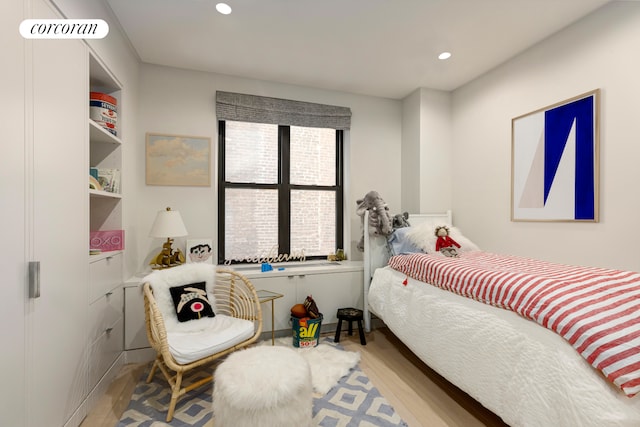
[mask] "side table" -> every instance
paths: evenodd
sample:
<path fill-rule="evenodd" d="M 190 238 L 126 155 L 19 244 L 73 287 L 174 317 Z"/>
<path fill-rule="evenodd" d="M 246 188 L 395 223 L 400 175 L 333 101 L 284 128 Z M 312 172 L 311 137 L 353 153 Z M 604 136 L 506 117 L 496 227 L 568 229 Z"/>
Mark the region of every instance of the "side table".
<path fill-rule="evenodd" d="M 265 303 L 271 301 L 271 327 L 272 345 L 276 344 L 275 343 L 274 318 L 274 302 L 275 300 L 283 297 L 285 295 L 266 290 L 257 290 L 256 292 L 258 296 L 260 303 Z"/>

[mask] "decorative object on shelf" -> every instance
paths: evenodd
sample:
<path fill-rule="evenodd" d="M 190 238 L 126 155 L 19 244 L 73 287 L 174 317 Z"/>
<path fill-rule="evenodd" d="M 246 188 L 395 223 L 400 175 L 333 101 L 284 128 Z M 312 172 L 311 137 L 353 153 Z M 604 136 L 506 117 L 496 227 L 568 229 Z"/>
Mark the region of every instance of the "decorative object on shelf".
<path fill-rule="evenodd" d="M 96 250 L 103 252 L 122 250 L 124 249 L 124 230 L 105 230 L 101 231 L 90 231 L 90 252 Z"/>
<path fill-rule="evenodd" d="M 120 193 L 120 170 L 111 168 L 97 168 L 98 177 L 98 181 L 101 186 L 103 191 L 114 193 Z"/>
<path fill-rule="evenodd" d="M 153 269 L 160 269 L 172 267 L 185 263 L 185 256 L 179 248 L 172 249 L 173 238 L 185 236 L 188 234 L 179 212 L 171 210 L 168 206 L 166 210 L 158 211 L 157 215 L 150 231 L 149 236 L 159 238 L 167 238 L 160 253 L 153 257 L 150 263 Z"/>
<path fill-rule="evenodd" d="M 90 92 L 90 118 L 104 129 L 117 137 L 117 99 L 107 94 L 99 92 Z"/>
<path fill-rule="evenodd" d="M 186 243 L 186 247 L 187 263 L 194 263 L 198 262 L 207 263 L 213 264 L 213 246 L 212 239 L 189 239 Z"/>
<path fill-rule="evenodd" d="M 600 89 L 597 89 L 575 97 L 512 119 L 512 168 L 511 221 L 598 221 L 599 187 L 599 100 Z"/>
<path fill-rule="evenodd" d="M 225 259 L 224 265 L 231 265 L 233 261 L 252 263 L 276 263 L 292 261 L 298 261 L 303 262 L 306 260 L 305 249 L 303 248 L 299 250 L 293 250 L 291 254 L 278 254 L 279 248 L 277 244 L 272 246 L 268 252 L 253 256 L 249 256 L 242 258 Z"/>
<path fill-rule="evenodd" d="M 210 138 L 206 137 L 186 136 L 146 133 L 146 185 L 181 186 L 210 186 Z"/>
<path fill-rule="evenodd" d="M 102 191 L 102 187 L 98 180 L 91 175 L 89 175 L 89 188 L 94 190 L 98 190 Z"/>

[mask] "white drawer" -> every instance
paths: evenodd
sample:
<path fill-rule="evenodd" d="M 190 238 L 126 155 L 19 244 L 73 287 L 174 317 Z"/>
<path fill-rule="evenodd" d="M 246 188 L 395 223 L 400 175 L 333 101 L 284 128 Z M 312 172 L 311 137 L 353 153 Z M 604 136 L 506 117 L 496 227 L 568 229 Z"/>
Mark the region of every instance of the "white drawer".
<path fill-rule="evenodd" d="M 118 253 L 112 256 L 107 256 L 90 263 L 89 268 L 89 303 L 93 302 L 114 288 L 122 283 L 122 253 Z"/>
<path fill-rule="evenodd" d="M 122 287 L 118 286 L 89 305 L 89 320 L 90 318 L 88 341 L 90 344 L 96 341 L 108 328 L 112 327 L 123 314 L 123 305 L 124 293 Z"/>
<path fill-rule="evenodd" d="M 96 342 L 89 346 L 89 389 L 93 388 L 107 371 L 123 350 L 122 348 L 123 338 L 123 322 L 121 317 L 112 327 L 111 331 L 106 331 L 100 336 Z"/>

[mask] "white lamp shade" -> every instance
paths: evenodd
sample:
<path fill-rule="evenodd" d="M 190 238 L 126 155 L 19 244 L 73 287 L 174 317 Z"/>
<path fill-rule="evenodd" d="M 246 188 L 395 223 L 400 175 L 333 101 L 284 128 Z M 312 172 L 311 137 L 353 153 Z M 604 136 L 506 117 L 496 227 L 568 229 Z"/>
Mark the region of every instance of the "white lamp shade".
<path fill-rule="evenodd" d="M 149 236 L 151 237 L 164 238 L 168 238 L 186 236 L 188 233 L 180 215 L 179 211 L 173 211 L 168 208 L 166 210 L 158 211 L 157 215 L 150 231 Z"/>

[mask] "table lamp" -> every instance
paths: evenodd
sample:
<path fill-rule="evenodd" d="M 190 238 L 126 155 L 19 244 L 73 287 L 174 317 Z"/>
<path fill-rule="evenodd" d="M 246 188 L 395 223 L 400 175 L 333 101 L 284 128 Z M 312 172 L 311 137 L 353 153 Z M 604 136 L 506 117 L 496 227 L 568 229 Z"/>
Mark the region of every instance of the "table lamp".
<path fill-rule="evenodd" d="M 151 259 L 150 264 L 153 269 L 160 269 L 172 267 L 185 263 L 185 257 L 180 249 L 172 249 L 173 238 L 176 237 L 186 236 L 188 233 L 182 220 L 180 213 L 177 211 L 172 211 L 170 207 L 167 207 L 166 210 L 158 211 L 157 215 L 148 236 L 158 238 L 167 238 L 167 240 L 163 245 L 161 252 Z"/>

